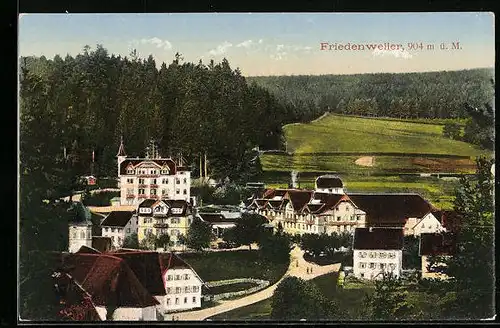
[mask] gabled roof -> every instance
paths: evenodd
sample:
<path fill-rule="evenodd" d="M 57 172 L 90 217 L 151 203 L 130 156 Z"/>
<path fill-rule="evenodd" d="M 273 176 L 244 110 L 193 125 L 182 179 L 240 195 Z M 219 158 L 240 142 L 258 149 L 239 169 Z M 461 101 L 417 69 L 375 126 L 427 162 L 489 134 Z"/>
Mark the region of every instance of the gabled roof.
<path fill-rule="evenodd" d="M 190 269 L 200 281 L 202 284 L 206 284 L 205 283 L 193 268 L 186 262 L 180 257 L 176 254 L 172 252 L 168 253 L 165 253 L 161 254 L 160 261 L 163 277 L 168 270 L 177 269 Z"/>
<path fill-rule="evenodd" d="M 320 203 L 318 204 L 314 204 L 308 203 L 306 207 L 307 211 L 311 213 L 316 214 L 320 213 L 323 208 L 324 208 L 325 204 Z"/>
<path fill-rule="evenodd" d="M 453 255 L 456 251 L 456 236 L 451 233 L 422 233 L 420 236 L 419 254 L 427 256 L 448 255 Z"/>
<path fill-rule="evenodd" d="M 125 152 L 123 141 L 123 138 L 121 138 L 120 144 L 118 152 L 116 156 L 127 156 Z"/>
<path fill-rule="evenodd" d="M 316 178 L 316 187 L 319 188 L 323 189 L 334 188 L 341 188 L 343 187 L 343 183 L 339 176 L 332 175 L 323 175 Z"/>
<path fill-rule="evenodd" d="M 167 166 L 169 169 L 169 175 L 173 175 L 176 174 L 176 166 L 175 162 L 171 159 L 170 158 L 166 159 L 143 159 L 138 158 L 134 159 L 127 159 L 123 161 L 120 165 L 120 175 L 126 175 L 126 172 L 127 166 L 132 165 L 134 168 L 144 163 L 145 162 L 152 162 L 159 166 L 160 167 Z"/>
<path fill-rule="evenodd" d="M 158 200 L 154 199 L 146 199 L 142 201 L 138 206 L 140 208 L 149 208 Z"/>
<path fill-rule="evenodd" d="M 290 190 L 288 193 L 290 201 L 294 210 L 296 211 L 300 211 L 304 209 L 304 208 L 311 199 L 312 195 L 315 194 L 311 191 L 303 190 Z"/>
<path fill-rule="evenodd" d="M 161 275 L 162 272 L 160 262 L 160 257 L 159 253 L 152 251 L 144 251 L 134 250 L 120 249 L 115 252 L 109 253 L 112 255 L 123 259 L 128 265 L 141 283 L 152 295 L 157 296 L 165 295 L 165 289 Z"/>
<path fill-rule="evenodd" d="M 271 199 L 268 201 L 268 205 L 274 210 L 280 210 L 288 203 L 288 199 L 275 200 Z"/>
<path fill-rule="evenodd" d="M 98 250 L 92 247 L 86 246 L 87 245 L 82 245 L 78 251 L 75 253 L 82 254 L 100 254 L 102 253 Z"/>
<path fill-rule="evenodd" d="M 125 227 L 132 217 L 133 216 L 133 212 L 129 211 L 112 211 L 103 221 L 100 226 L 102 226 Z"/>
<path fill-rule="evenodd" d="M 388 228 L 356 228 L 354 236 L 354 249 L 363 250 L 361 249 L 374 250 L 401 250 L 403 247 L 403 239 L 404 237 L 402 229 Z"/>
<path fill-rule="evenodd" d="M 79 285 L 88 293 L 92 296 L 93 303 L 98 306 L 107 306 L 114 304 L 118 307 L 131 307 L 140 308 L 158 305 L 158 301 L 147 291 L 137 278 L 125 261 L 118 257 L 105 254 L 90 254 L 76 253 L 74 254 L 63 254 L 62 263 L 65 272 L 72 276 Z"/>
<path fill-rule="evenodd" d="M 163 201 L 169 208 L 168 215 L 171 216 L 182 216 L 187 214 L 188 210 L 192 209 L 191 208 L 191 204 L 188 202 L 184 200 L 163 200 Z M 181 212 L 177 213 L 174 213 L 173 209 L 181 209 Z"/>
<path fill-rule="evenodd" d="M 351 193 L 348 196 L 356 206 L 366 212 L 366 220 L 368 225 L 374 227 L 404 227 L 408 218 L 421 218 L 435 208 L 418 194 L 373 194 Z"/>

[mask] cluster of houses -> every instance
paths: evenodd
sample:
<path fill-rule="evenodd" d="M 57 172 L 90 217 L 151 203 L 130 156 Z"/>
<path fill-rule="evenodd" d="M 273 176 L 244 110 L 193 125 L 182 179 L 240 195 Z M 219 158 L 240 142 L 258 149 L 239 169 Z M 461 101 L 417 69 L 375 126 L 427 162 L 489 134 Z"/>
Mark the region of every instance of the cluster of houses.
<path fill-rule="evenodd" d="M 120 249 L 112 251 L 99 250 L 91 247 L 83 246 L 75 253 L 66 253 L 58 254 L 56 265 L 55 284 L 61 304 L 65 303 L 70 306 L 69 301 L 71 292 L 77 292 L 87 296 L 90 302 L 87 308 L 73 307 L 74 312 L 84 312 L 85 318 L 94 320 L 156 321 L 159 316 L 174 311 L 192 309 L 201 307 L 201 290 L 204 282 L 189 265 L 177 255 L 173 253 L 159 253 L 152 251 L 141 251 L 133 249 Z"/>
<path fill-rule="evenodd" d="M 295 234 L 316 233 L 314 234 L 350 233 L 354 235 L 353 273 L 355 277 L 363 279 L 376 279 L 381 277 L 383 271 L 391 271 L 397 276 L 401 276 L 402 269 L 403 245 L 404 236 L 412 235 L 420 238 L 420 254 L 422 258 L 422 277 L 426 278 L 439 276 L 427 269 L 428 256 L 451 254 L 450 237 L 456 229 L 457 221 L 452 212 L 440 211 L 418 194 L 408 193 L 346 193 L 344 184 L 340 178 L 333 175 L 322 175 L 315 180 L 315 190 L 308 190 L 292 188 L 286 189 L 273 189 L 257 188 L 252 196 L 247 201 L 247 209 L 264 216 L 276 227 L 280 224 L 286 233 Z"/>
<path fill-rule="evenodd" d="M 186 167 L 170 158 L 161 158 L 154 151 L 145 158 L 128 158 L 122 141 L 117 156 L 121 195 L 115 202 L 122 206 L 133 206 L 135 210 L 114 210 L 99 219 L 99 233 L 93 234 L 95 227 L 90 211 L 81 202 L 72 203 L 77 214 L 69 226 L 69 252 L 61 255 L 58 276 L 59 285 L 69 286 L 90 297 L 95 311 L 95 317 L 101 320 L 157 320 L 157 314 L 201 307 L 203 281 L 187 263 L 170 251 L 182 249 L 183 239 L 195 217 L 209 223 L 217 237 L 221 237 L 225 230 L 234 227 L 241 213 L 197 213 L 195 202 L 190 195 L 190 173 Z M 341 178 L 331 175 L 317 177 L 314 190 L 296 189 L 267 189 L 261 184 L 251 186 L 254 192 L 244 205 L 243 211 L 257 213 L 267 218 L 270 225 L 276 228 L 281 225 L 285 232 L 292 234 L 353 233 L 353 275 L 361 279 L 377 279 L 389 271 L 400 277 L 402 272 L 404 236 L 412 235 L 420 237 L 420 250 L 423 278 L 445 278 L 428 270 L 429 256 L 454 254 L 453 234 L 457 227 L 457 221 L 452 212 L 439 211 L 418 194 L 387 194 L 347 193 Z M 143 251 L 124 248 L 124 241 L 135 233 L 140 243 L 150 235 L 157 237 L 168 233 L 171 250 Z"/>

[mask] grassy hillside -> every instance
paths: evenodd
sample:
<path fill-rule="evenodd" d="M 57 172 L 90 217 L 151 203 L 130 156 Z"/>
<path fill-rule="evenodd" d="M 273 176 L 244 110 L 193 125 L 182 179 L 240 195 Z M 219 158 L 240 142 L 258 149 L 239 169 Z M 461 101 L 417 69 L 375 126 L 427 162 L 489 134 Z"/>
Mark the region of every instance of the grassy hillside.
<path fill-rule="evenodd" d="M 473 145 L 463 142 L 442 137 L 443 125 L 439 124 L 428 124 L 404 121 L 355 117 L 330 114 L 319 120 L 305 124 L 291 124 L 283 127 L 288 145 L 288 151 L 299 153 L 338 152 L 362 152 L 371 153 L 375 152 L 437 154 L 443 154 L 473 156 L 479 155 L 483 152 Z"/>

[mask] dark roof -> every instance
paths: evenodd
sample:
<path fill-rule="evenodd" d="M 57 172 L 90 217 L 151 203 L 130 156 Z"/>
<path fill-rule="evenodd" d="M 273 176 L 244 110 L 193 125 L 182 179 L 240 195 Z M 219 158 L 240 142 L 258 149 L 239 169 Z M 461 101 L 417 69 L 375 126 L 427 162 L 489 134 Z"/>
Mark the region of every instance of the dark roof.
<path fill-rule="evenodd" d="M 95 305 L 100 306 L 107 306 L 114 303 L 118 307 L 147 307 L 159 304 L 140 282 L 125 261 L 118 257 L 105 254 L 88 254 L 76 253 L 74 254 L 64 254 L 63 259 L 63 265 L 64 269 L 86 292 L 90 294 Z"/>
<path fill-rule="evenodd" d="M 419 254 L 428 256 L 433 255 L 451 255 L 455 253 L 456 249 L 456 242 L 455 235 L 451 233 L 422 233 L 420 236 L 420 241 Z"/>
<path fill-rule="evenodd" d="M 324 205 L 325 204 L 320 203 L 318 204 L 307 204 L 307 208 L 310 213 L 312 213 L 316 214 L 320 212 L 323 209 Z"/>
<path fill-rule="evenodd" d="M 323 176 L 319 176 L 316 180 L 316 187 L 319 188 L 341 188 L 343 187 L 343 183 L 341 179 L 337 176 L 331 175 L 321 175 Z"/>
<path fill-rule="evenodd" d="M 295 211 L 299 211 L 303 209 L 305 205 L 309 202 L 313 194 L 313 192 L 304 190 L 305 191 L 299 190 L 290 190 L 288 194 L 293 208 Z"/>
<path fill-rule="evenodd" d="M 108 215 L 103 221 L 100 226 L 108 226 L 125 227 L 132 217 L 134 212 L 130 211 L 113 211 L 108 214 Z"/>
<path fill-rule="evenodd" d="M 123 259 L 128 265 L 141 283 L 152 295 L 156 296 L 165 295 L 165 289 L 161 275 L 162 271 L 160 263 L 160 257 L 158 253 L 153 251 L 134 251 L 123 249 L 116 251 L 109 254 Z"/>
<path fill-rule="evenodd" d="M 277 210 L 281 210 L 287 204 L 288 200 L 289 199 L 273 200 L 271 198 L 268 202 L 272 209 Z"/>
<path fill-rule="evenodd" d="M 191 207 L 190 203 L 184 200 L 163 200 L 163 201 L 169 208 L 168 216 L 182 216 L 186 214 L 187 212 Z M 172 208 L 181 208 L 183 212 L 177 213 L 172 213 Z"/>
<path fill-rule="evenodd" d="M 75 281 L 72 277 L 65 273 L 63 273 L 59 276 L 53 278 L 58 287 L 62 287 L 58 294 L 61 304 L 65 311 L 69 311 L 69 316 L 73 317 L 76 315 L 83 321 L 102 321 L 91 299 L 91 295 L 84 291 Z"/>
<path fill-rule="evenodd" d="M 418 194 L 351 194 L 347 195 L 357 207 L 366 212 L 366 220 L 368 225 L 374 227 L 403 227 L 408 219 L 412 217 L 421 218 L 435 208 Z"/>
<path fill-rule="evenodd" d="M 99 236 L 92 236 L 92 248 L 102 253 L 109 251 L 111 248 L 111 237 Z"/>
<path fill-rule="evenodd" d="M 124 175 L 126 174 L 126 170 L 129 165 L 131 165 L 135 168 L 139 165 L 144 162 L 153 162 L 161 167 L 165 166 L 166 164 L 169 168 L 169 175 L 173 175 L 176 174 L 176 166 L 175 162 L 171 159 L 167 159 L 127 159 L 123 161 L 120 165 L 120 175 Z"/>
<path fill-rule="evenodd" d="M 138 207 L 141 208 L 147 207 L 151 207 L 157 200 L 155 199 L 146 199 L 140 203 Z"/>
<path fill-rule="evenodd" d="M 235 218 L 227 218 L 223 215 L 219 213 L 199 213 L 199 215 L 202 219 L 202 220 L 213 224 L 214 223 L 233 223 L 237 221 L 237 219 Z"/>
<path fill-rule="evenodd" d="M 75 253 L 92 254 L 99 254 L 102 252 L 92 247 L 89 247 L 85 245 L 82 245 L 78 251 Z"/>
<path fill-rule="evenodd" d="M 399 250 L 403 248 L 403 229 L 385 228 L 372 228 L 370 232 L 370 228 L 356 228 L 354 236 L 354 249 L 364 249 L 377 250 L 381 249 L 386 250 Z"/>

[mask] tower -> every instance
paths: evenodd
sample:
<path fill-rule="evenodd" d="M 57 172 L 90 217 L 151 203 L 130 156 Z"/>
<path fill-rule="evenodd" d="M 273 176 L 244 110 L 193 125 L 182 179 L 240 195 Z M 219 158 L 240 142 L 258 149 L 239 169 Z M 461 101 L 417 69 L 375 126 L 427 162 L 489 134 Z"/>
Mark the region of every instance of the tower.
<path fill-rule="evenodd" d="M 123 141 L 123 137 L 121 135 L 121 139 L 119 149 L 117 155 L 117 161 L 118 177 L 120 177 L 120 167 L 121 163 L 125 160 L 127 156 L 125 152 Z"/>

